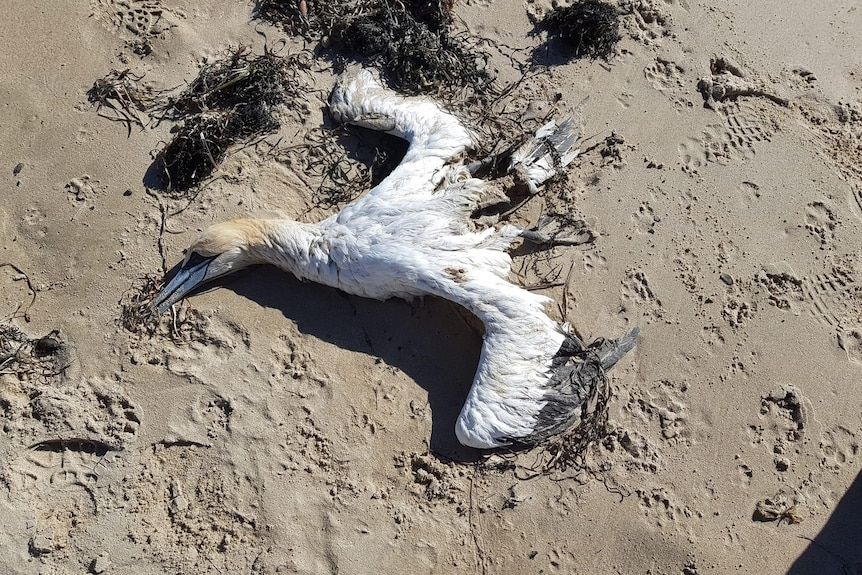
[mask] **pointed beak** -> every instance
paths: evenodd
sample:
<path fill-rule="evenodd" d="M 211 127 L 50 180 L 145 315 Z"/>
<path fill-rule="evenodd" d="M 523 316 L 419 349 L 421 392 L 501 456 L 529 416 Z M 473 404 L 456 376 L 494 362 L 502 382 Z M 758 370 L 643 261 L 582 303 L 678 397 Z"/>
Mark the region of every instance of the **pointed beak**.
<path fill-rule="evenodd" d="M 165 312 L 169 307 L 183 298 L 204 282 L 209 267 L 215 257 L 206 257 L 193 253 L 156 297 L 150 305 L 159 315 Z"/>

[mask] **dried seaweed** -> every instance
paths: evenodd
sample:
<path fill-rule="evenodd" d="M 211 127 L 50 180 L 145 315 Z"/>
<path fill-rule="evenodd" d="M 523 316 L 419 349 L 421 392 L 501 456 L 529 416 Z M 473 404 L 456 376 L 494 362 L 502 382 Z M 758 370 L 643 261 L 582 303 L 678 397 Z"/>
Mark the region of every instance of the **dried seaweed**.
<path fill-rule="evenodd" d="M 486 66 L 488 57 L 480 47 L 482 41 L 467 34 L 454 34 L 451 25 L 452 0 L 406 0 L 399 2 L 384 0 L 332 0 L 328 2 L 284 0 L 259 0 L 256 11 L 258 18 L 281 26 L 291 34 L 300 35 L 311 41 L 318 41 L 327 53 L 336 58 L 362 59 L 382 70 L 393 88 L 406 93 L 434 93 L 438 96 L 465 88 L 480 92 L 488 91 L 492 83 L 492 77 Z"/>
<path fill-rule="evenodd" d="M 122 327 L 131 333 L 136 334 L 143 333 L 150 336 L 154 335 L 158 327 L 158 320 L 150 304 L 159 292 L 163 284 L 161 276 L 148 275 L 140 279 L 128 290 L 124 293 L 120 302 L 121 310 L 120 322 Z"/>
<path fill-rule="evenodd" d="M 167 181 L 167 191 L 183 192 L 193 187 L 212 174 L 226 155 L 229 147 L 275 131 L 281 126 L 275 115 L 275 106 L 300 96 L 297 82 L 289 81 L 288 72 L 298 59 L 280 57 L 267 51 L 262 55 L 252 55 L 246 48 L 238 48 L 228 52 L 225 57 L 203 67 L 197 76 L 180 95 L 168 99 L 161 111 L 162 117 L 186 120 L 174 132 L 172 140 L 158 153 L 157 160 Z"/>
<path fill-rule="evenodd" d="M 54 330 L 45 336 L 31 339 L 28 335 L 13 325 L 5 323 L 0 323 L 0 374 L 13 374 L 20 380 L 35 381 L 39 383 L 48 383 L 61 376 L 70 365 L 69 355 L 65 342 L 61 339 L 58 331 Z"/>
<path fill-rule="evenodd" d="M 539 27 L 548 30 L 549 36 L 560 41 L 571 53 L 574 58 L 608 59 L 612 54 L 615 46 L 621 38 L 619 31 L 619 12 L 614 6 L 602 0 L 582 0 L 569 6 L 555 8 L 540 22 Z"/>
<path fill-rule="evenodd" d="M 139 341 L 141 337 L 151 338 L 155 337 L 167 339 L 178 345 L 187 344 L 192 341 L 206 343 L 213 341 L 206 329 L 208 320 L 186 303 L 170 307 L 170 313 L 159 314 L 152 308 L 151 303 L 164 285 L 163 276 L 147 275 L 135 281 L 131 287 L 124 293 L 120 301 L 121 312 L 119 320 L 119 324 Z"/>
<path fill-rule="evenodd" d="M 98 114 L 107 119 L 125 124 L 130 135 L 133 124 L 143 128 L 145 124 L 138 112 L 146 113 L 159 107 L 162 103 L 163 91 L 156 90 L 143 84 L 143 76 L 133 74 L 130 70 L 126 69 L 122 71 L 112 70 L 104 77 L 95 81 L 93 85 L 87 92 L 89 102 L 95 105 Z M 111 109 L 115 114 L 107 114 L 101 110 L 105 107 Z"/>
<path fill-rule="evenodd" d="M 269 51 L 254 56 L 245 46 L 229 50 L 220 58 L 202 67 L 195 79 L 177 95 L 168 95 L 168 91 L 158 91 L 143 85 L 143 76 L 136 76 L 128 70 L 111 72 L 103 78 L 96 81 L 87 96 L 103 117 L 125 123 L 130 133 L 132 125 L 142 126 L 167 120 L 181 122 L 173 131 L 173 138 L 157 154 L 156 162 L 162 173 L 165 191 L 182 194 L 210 176 L 227 154 L 229 147 L 273 132 L 280 127 L 275 113 L 279 105 L 297 101 L 304 93 L 304 83 L 297 80 L 297 71 L 308 67 L 307 54 L 301 53 L 282 57 Z M 110 116 L 100 111 L 106 106 L 116 113 Z"/>

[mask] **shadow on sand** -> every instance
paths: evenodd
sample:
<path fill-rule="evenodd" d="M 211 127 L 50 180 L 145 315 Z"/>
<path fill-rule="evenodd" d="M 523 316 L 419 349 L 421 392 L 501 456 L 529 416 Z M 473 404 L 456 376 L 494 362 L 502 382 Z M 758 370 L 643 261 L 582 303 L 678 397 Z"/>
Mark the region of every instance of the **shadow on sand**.
<path fill-rule="evenodd" d="M 269 266 L 261 266 L 222 284 L 211 284 L 210 288 L 225 287 L 261 305 L 280 310 L 284 316 L 295 323 L 301 333 L 312 335 L 342 348 L 378 357 L 386 363 L 402 370 L 428 393 L 428 401 L 432 416 L 431 451 L 439 457 L 464 462 L 476 461 L 482 452 L 460 445 L 454 433 L 455 423 L 473 379 L 482 345 L 481 335 L 468 325 L 465 312 L 443 299 L 427 297 L 412 303 L 396 299 L 383 302 L 349 295 L 335 289 L 312 283 L 301 282 L 289 274 Z"/>
<path fill-rule="evenodd" d="M 828 574 L 855 575 L 862 575 L 862 472 L 860 472 L 840 501 L 824 527 L 795 562 L 788 571 L 788 575 Z"/>

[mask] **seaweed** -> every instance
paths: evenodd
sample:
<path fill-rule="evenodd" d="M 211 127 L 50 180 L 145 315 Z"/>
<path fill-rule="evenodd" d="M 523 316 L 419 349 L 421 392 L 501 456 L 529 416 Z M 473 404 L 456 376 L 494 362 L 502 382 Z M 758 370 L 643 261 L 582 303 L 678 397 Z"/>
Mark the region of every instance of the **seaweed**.
<path fill-rule="evenodd" d="M 245 46 L 228 50 L 222 57 L 202 67 L 195 79 L 177 95 L 169 95 L 169 90 L 159 91 L 142 85 L 143 76 L 136 76 L 128 70 L 111 72 L 95 82 L 87 94 L 101 116 L 126 124 L 130 134 L 132 125 L 142 127 L 168 120 L 181 123 L 172 130 L 173 138 L 157 153 L 156 164 L 162 174 L 165 191 L 180 194 L 194 187 L 211 175 L 226 155 L 230 147 L 276 131 L 281 126 L 275 114 L 279 105 L 297 100 L 303 93 L 304 84 L 297 81 L 295 70 L 308 67 L 304 53 L 282 57 L 267 50 L 261 55 L 253 55 Z M 106 106 L 116 113 L 108 115 L 100 111 Z"/>
<path fill-rule="evenodd" d="M 479 92 L 487 91 L 493 80 L 487 66 L 488 56 L 479 48 L 482 41 L 465 33 L 453 34 L 451 23 L 452 0 L 406 0 L 399 2 L 384 0 L 332 0 L 328 2 L 284 0 L 259 0 L 256 9 L 257 18 L 282 26 L 289 33 L 303 36 L 306 40 L 319 42 L 321 47 L 336 59 L 363 60 L 381 69 L 392 87 L 407 94 L 432 93 L 438 96 L 466 88 Z"/>
<path fill-rule="evenodd" d="M 570 51 L 573 58 L 608 59 L 612 54 L 615 46 L 621 38 L 619 31 L 619 12 L 615 7 L 602 0 L 581 0 L 569 6 L 555 8 L 539 23 L 539 27 L 547 30 L 550 38 L 557 40 Z"/>
<path fill-rule="evenodd" d="M 128 68 L 122 71 L 111 70 L 106 76 L 95 81 L 93 85 L 87 92 L 88 101 L 96 106 L 97 114 L 107 119 L 120 122 L 126 125 L 129 135 L 131 135 L 132 124 L 143 128 L 145 124 L 138 112 L 147 112 L 158 107 L 161 102 L 162 92 L 142 84 L 143 76 L 133 74 Z M 116 114 L 106 114 L 101 108 L 109 108 Z"/>
<path fill-rule="evenodd" d="M 179 96 L 168 98 L 161 110 L 161 118 L 184 119 L 183 123 L 173 130 L 173 138 L 158 154 L 156 160 L 167 180 L 167 190 L 177 192 L 188 190 L 210 176 L 224 158 L 232 145 L 274 132 L 281 126 L 275 115 L 275 107 L 299 95 L 295 82 L 288 82 L 288 70 L 296 59 L 280 57 L 268 51 L 261 55 L 253 55 L 245 48 L 240 47 L 229 51 L 225 57 L 203 67 L 195 78 Z"/>
<path fill-rule="evenodd" d="M 30 338 L 23 331 L 11 324 L 0 322 L 0 375 L 6 374 L 15 375 L 19 381 L 26 380 L 44 384 L 54 381 L 65 373 L 71 364 L 67 345 L 61 338 L 58 330 L 54 330 L 42 337 L 36 338 Z"/>

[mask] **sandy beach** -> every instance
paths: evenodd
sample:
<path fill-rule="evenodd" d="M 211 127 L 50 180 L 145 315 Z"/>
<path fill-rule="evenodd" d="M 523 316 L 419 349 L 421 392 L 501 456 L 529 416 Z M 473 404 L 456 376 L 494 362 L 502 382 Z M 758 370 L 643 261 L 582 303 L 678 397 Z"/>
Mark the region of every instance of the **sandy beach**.
<path fill-rule="evenodd" d="M 856 0 L 710 3 L 693 0 L 618 0 L 621 39 L 608 59 L 565 59 L 533 24 L 556 5 L 547 0 L 455 0 L 453 28 L 502 47 L 489 60 L 499 83 L 514 82 L 531 58 L 539 68 L 508 97 L 518 114 L 578 118 L 583 153 L 568 167 L 565 183 L 531 199 L 513 218 L 531 225 L 551 206 L 587 223 L 597 238 L 591 245 L 514 252 L 513 281 L 540 289 L 560 305 L 549 312 L 590 340 L 641 329 L 637 347 L 609 373 L 608 432 L 574 465 L 543 447 L 517 454 L 480 452 L 459 445 L 453 427 L 475 372 L 483 340 L 477 321 L 455 305 L 439 299 L 372 301 L 299 280 L 272 267 L 259 267 L 188 299 L 150 330 L 129 330 L 123 308 L 183 259 L 183 251 L 206 226 L 229 218 L 279 215 L 313 223 L 341 208 L 319 202 L 322 174 L 312 169 L 308 144 L 330 125 L 325 102 L 338 77 L 332 61 L 315 56 L 301 74 L 303 98 L 277 111 L 281 128 L 254 145 L 234 146 L 210 178 L 190 195 L 165 194 L 151 186 L 156 156 L 177 122 L 112 121 L 87 98 L 89 89 L 113 70 L 126 71 L 154 90 L 177 90 L 194 79 L 202 65 L 244 45 L 252 53 L 299 54 L 304 42 L 255 17 L 253 3 L 204 0 L 10 0 L 0 23 L 0 180 L 4 189 L 0 234 L 0 572 L 14 574 L 118 573 L 378 573 L 553 574 L 862 573 L 862 47 L 862 9 Z M 371 144 L 356 139 L 353 165 L 375 158 Z"/>

